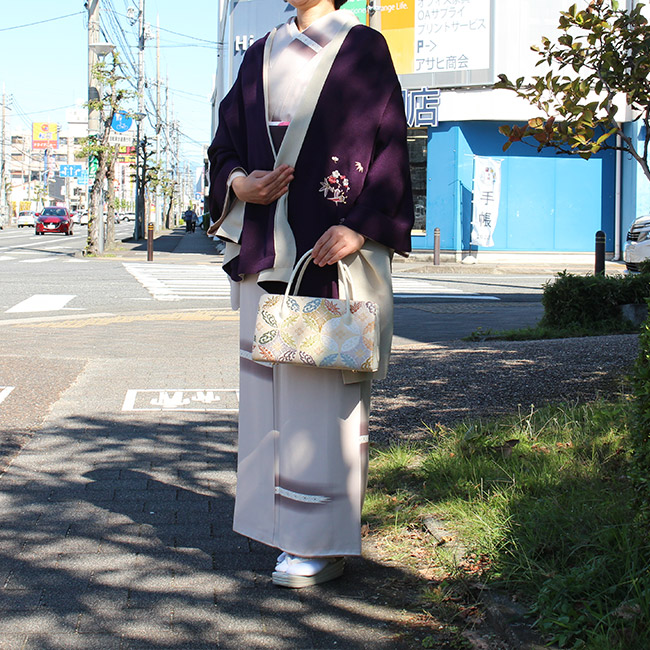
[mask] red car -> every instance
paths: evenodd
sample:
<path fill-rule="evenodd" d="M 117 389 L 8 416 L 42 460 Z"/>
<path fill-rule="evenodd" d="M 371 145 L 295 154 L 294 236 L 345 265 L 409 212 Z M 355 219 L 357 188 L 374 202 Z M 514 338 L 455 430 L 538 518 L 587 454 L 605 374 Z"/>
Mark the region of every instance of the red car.
<path fill-rule="evenodd" d="M 64 207 L 45 207 L 41 213 L 36 215 L 35 230 L 35 235 L 41 235 L 45 233 L 65 233 L 65 235 L 73 235 L 73 223 L 71 213 Z"/>

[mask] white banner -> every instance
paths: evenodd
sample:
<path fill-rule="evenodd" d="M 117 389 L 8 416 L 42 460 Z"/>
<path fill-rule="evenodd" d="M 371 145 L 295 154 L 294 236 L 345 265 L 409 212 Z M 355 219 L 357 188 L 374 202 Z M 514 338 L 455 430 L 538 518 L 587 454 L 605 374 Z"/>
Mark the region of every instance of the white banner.
<path fill-rule="evenodd" d="M 473 203 L 471 236 L 470 243 L 477 246 L 494 247 L 493 236 L 494 230 L 497 222 L 499 205 L 501 180 L 500 161 L 489 158 L 474 156 Z"/>

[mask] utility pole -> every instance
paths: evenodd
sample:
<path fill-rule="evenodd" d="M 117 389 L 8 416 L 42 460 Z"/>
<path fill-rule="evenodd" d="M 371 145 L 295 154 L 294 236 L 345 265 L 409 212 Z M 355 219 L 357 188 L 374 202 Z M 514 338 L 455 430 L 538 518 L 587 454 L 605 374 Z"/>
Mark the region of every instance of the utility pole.
<path fill-rule="evenodd" d="M 6 160 L 5 156 L 6 152 L 5 147 L 5 140 L 7 136 L 6 117 L 7 96 L 5 93 L 5 85 L 2 83 L 2 128 L 0 134 L 1 139 L 2 137 L 2 149 L 0 153 L 0 229 L 5 225 L 5 210 L 7 203 L 7 189 L 5 183 L 5 178 Z"/>
<path fill-rule="evenodd" d="M 94 76 L 94 69 L 98 62 L 98 55 L 90 45 L 100 42 L 100 0 L 88 0 L 87 4 L 88 12 L 88 101 L 95 101 L 100 99 L 99 91 Z M 88 134 L 95 134 L 99 132 L 99 110 L 92 110 L 89 106 L 88 113 Z"/>
<path fill-rule="evenodd" d="M 156 162 L 160 178 L 162 128 L 161 119 L 161 87 L 160 64 L 160 37 L 159 16 L 157 16 L 156 49 L 156 75 L 157 79 L 156 84 Z M 156 228 L 162 227 L 161 192 L 161 188 L 160 183 L 156 186 L 155 217 L 155 224 Z"/>
<path fill-rule="evenodd" d="M 169 120 L 169 80 L 167 75 L 166 79 L 165 94 L 165 123 L 167 134 L 165 152 L 165 171 L 169 172 L 170 167 L 169 162 L 169 152 L 171 145 L 170 123 Z"/>
<path fill-rule="evenodd" d="M 0 136 L 1 138 L 0 165 L 0 229 L 4 226 L 7 213 L 6 206 L 7 206 L 6 189 L 6 102 L 6 98 L 5 87 L 3 83 L 2 98 L 2 107 L 1 130 Z"/>
<path fill-rule="evenodd" d="M 180 167 L 179 142 L 179 125 L 178 121 L 174 120 L 175 151 L 175 163 L 176 174 L 175 174 L 179 189 L 182 185 L 182 179 Z M 182 203 L 183 197 L 181 191 L 177 205 L 177 211 L 175 217 L 175 223 L 180 223 L 180 215 L 184 209 Z"/>
<path fill-rule="evenodd" d="M 139 12 L 138 77 L 137 89 L 138 95 L 138 101 L 139 125 L 143 118 L 145 105 L 144 102 L 144 59 L 145 37 L 145 0 L 139 0 Z M 136 181 L 136 212 L 134 237 L 136 241 L 141 237 L 144 214 L 143 206 L 145 197 L 141 196 L 140 183 Z M 138 134 L 136 150 L 136 178 L 140 179 L 140 174 L 144 174 L 145 170 L 139 170 L 140 134 L 140 129 L 138 129 Z"/>

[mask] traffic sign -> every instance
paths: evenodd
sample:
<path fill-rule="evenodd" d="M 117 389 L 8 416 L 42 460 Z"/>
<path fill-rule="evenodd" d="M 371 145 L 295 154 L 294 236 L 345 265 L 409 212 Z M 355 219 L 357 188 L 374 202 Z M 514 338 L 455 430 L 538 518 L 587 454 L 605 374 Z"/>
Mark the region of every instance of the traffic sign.
<path fill-rule="evenodd" d="M 111 129 L 109 135 L 109 143 L 112 145 L 132 145 L 136 137 L 136 131 L 134 127 L 134 120 L 124 112 L 120 111 L 114 115 L 111 124 Z"/>
<path fill-rule="evenodd" d="M 130 130 L 133 125 L 133 118 L 129 117 L 126 112 L 122 111 L 118 111 L 113 117 L 111 125 L 111 128 L 115 131 L 119 133 L 123 133 Z"/>
<path fill-rule="evenodd" d="M 59 177 L 77 177 L 81 175 L 82 171 L 82 165 L 62 164 L 59 168 Z"/>

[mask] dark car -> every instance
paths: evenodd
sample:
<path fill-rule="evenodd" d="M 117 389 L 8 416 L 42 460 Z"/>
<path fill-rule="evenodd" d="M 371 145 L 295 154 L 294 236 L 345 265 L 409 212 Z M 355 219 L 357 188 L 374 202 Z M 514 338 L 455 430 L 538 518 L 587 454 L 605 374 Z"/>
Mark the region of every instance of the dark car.
<path fill-rule="evenodd" d="M 37 218 L 35 224 L 35 234 L 40 235 L 46 233 L 62 233 L 69 235 L 73 235 L 73 222 L 71 213 L 64 207 L 45 207 L 41 213 L 37 214 Z"/>

